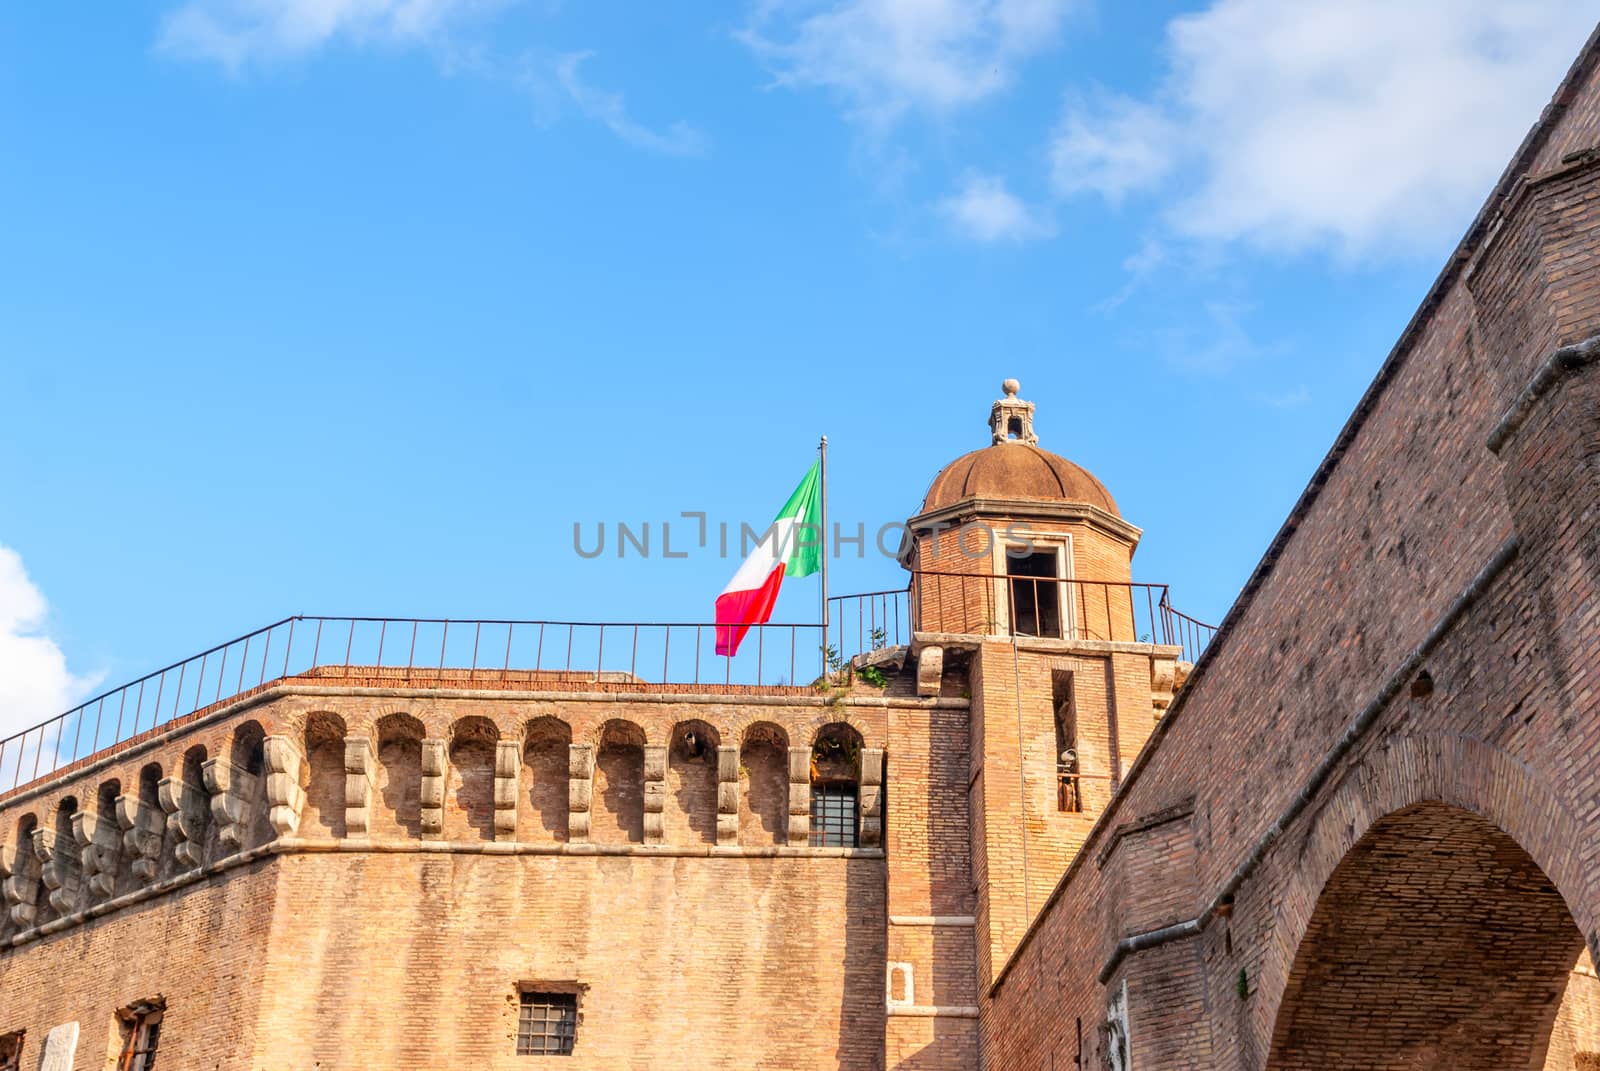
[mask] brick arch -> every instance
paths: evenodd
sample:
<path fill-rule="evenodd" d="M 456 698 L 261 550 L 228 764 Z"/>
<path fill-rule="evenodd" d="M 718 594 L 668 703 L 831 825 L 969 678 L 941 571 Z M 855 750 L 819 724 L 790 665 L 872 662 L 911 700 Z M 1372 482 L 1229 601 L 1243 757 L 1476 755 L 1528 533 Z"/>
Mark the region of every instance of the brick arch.
<path fill-rule="evenodd" d="M 798 726 L 791 736 L 795 746 L 800 746 L 802 741 L 806 744 L 813 745 L 826 734 L 836 734 L 841 732 L 853 735 L 859 746 L 868 746 L 866 734 L 861 727 L 847 718 L 833 713 L 812 718 L 802 726 Z"/>
<path fill-rule="evenodd" d="M 644 838 L 644 751 L 648 740 L 644 727 L 624 719 L 611 719 L 604 722 L 595 733 L 596 759 L 592 796 L 591 836 L 598 843 L 642 843 Z"/>
<path fill-rule="evenodd" d="M 789 788 L 788 759 L 789 735 L 781 725 L 770 721 L 755 721 L 744 727 L 739 739 L 741 797 L 739 841 L 746 845 L 780 845 L 786 843 L 788 822 L 788 798 Z"/>
<path fill-rule="evenodd" d="M 693 718 L 679 721 L 672 728 L 667 751 L 666 796 L 663 818 L 664 835 L 668 843 L 697 843 L 715 844 L 717 840 L 718 792 L 718 748 L 723 738 L 716 728 L 704 720 Z"/>
<path fill-rule="evenodd" d="M 328 711 L 319 710 L 308 713 L 303 720 L 302 741 L 305 759 L 300 772 L 301 786 L 305 794 L 299 829 L 302 836 L 326 836 L 340 838 L 346 835 L 345 756 L 346 724 L 339 715 Z"/>
<path fill-rule="evenodd" d="M 622 745 L 643 747 L 658 742 L 653 740 L 647 727 L 627 718 L 618 718 L 614 717 L 598 721 L 590 727 L 584 735 L 587 742 L 593 745 L 598 749 L 610 745 Z"/>
<path fill-rule="evenodd" d="M 1363 1071 L 1393 1071 L 1427 1066 L 1473 1071 L 1542 1067 L 1557 1009 L 1584 941 L 1559 892 L 1529 855 L 1503 830 L 1471 811 L 1436 801 L 1419 803 L 1378 820 L 1352 848 L 1323 889 L 1296 954 L 1274 1024 L 1268 1071 L 1318 1071 L 1334 1067 Z"/>
<path fill-rule="evenodd" d="M 1254 986 L 1272 1046 L 1268 1068 L 1289 1070 L 1316 1065 L 1362 1068 L 1414 1066 L 1382 1059 L 1409 1044 L 1411 1060 L 1442 1060 L 1473 1069 L 1488 1035 L 1457 1015 L 1455 1032 L 1428 1036 L 1423 1020 L 1444 1023 L 1453 1013 L 1425 980 L 1441 978 L 1439 964 L 1465 954 L 1447 943 L 1465 932 L 1519 934 L 1524 972 L 1541 980 L 1525 991 L 1524 1035 L 1517 1039 L 1531 1058 L 1545 1043 L 1569 971 L 1592 927 L 1586 913 L 1588 882 L 1573 851 L 1581 826 L 1532 769 L 1516 757 L 1474 738 L 1450 734 L 1414 734 L 1389 740 L 1352 765 L 1314 813 L 1302 837 L 1280 843 L 1281 863 L 1294 876 L 1273 903 L 1272 947 L 1281 955 L 1262 964 Z M 1409 953 L 1374 971 L 1386 934 L 1363 929 L 1366 919 L 1393 919 L 1408 900 L 1385 890 L 1425 890 L 1428 882 L 1448 879 L 1461 889 L 1474 879 L 1473 866 L 1499 874 L 1511 899 L 1501 900 L 1484 888 L 1441 924 L 1438 918 L 1410 935 Z M 1415 1012 L 1403 1043 L 1359 1032 L 1349 1007 L 1377 1001 L 1387 1023 L 1408 1022 L 1395 1007 Z M 1316 1051 L 1319 1008 L 1346 1007 L 1339 1031 L 1347 1041 L 1360 1036 L 1361 1055 Z M 1508 1017 L 1505 998 L 1481 993 L 1468 1001 Z M 1503 1063 L 1505 1038 L 1483 1066 L 1523 1066 Z M 1512 960 L 1507 953 L 1484 964 L 1484 971 Z M 1332 976 L 1343 976 L 1343 988 L 1330 988 Z"/>
<path fill-rule="evenodd" d="M 525 720 L 521 726 L 522 763 L 519 775 L 521 800 L 525 805 L 519 807 L 517 839 L 522 842 L 568 840 L 570 793 L 570 746 L 573 740 L 573 729 L 566 720 L 551 714 L 543 714 Z"/>
<path fill-rule="evenodd" d="M 742 748 L 753 740 L 762 740 L 787 748 L 791 735 L 788 728 L 776 720 L 762 716 L 758 713 L 754 713 L 740 719 L 726 736 Z"/>
<path fill-rule="evenodd" d="M 421 749 L 427 729 L 421 720 L 406 711 L 390 711 L 374 721 L 373 732 L 377 758 L 375 796 L 369 820 L 370 834 L 375 837 L 421 837 Z"/>
<path fill-rule="evenodd" d="M 443 820 L 443 835 L 448 840 L 477 839 L 487 841 L 494 840 L 494 797 L 496 750 L 500 736 L 499 726 L 490 718 L 473 715 L 457 719 L 450 725 Z"/>

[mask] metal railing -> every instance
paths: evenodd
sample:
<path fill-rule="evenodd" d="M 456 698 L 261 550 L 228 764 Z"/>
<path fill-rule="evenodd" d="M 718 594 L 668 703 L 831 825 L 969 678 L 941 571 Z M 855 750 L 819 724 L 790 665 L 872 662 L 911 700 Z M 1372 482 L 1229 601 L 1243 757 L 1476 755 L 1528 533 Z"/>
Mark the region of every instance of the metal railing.
<path fill-rule="evenodd" d="M 698 687 L 736 685 L 809 687 L 823 672 L 820 623 L 751 625 L 732 658 L 715 654 L 719 626 L 708 623 L 637 623 L 298 616 L 282 619 L 94 697 L 64 713 L 0 741 L 0 792 L 6 792 L 120 743 L 169 726 L 190 715 L 241 696 L 280 678 L 309 677 L 392 686 L 404 683 L 458 687 L 602 687 L 608 690 L 667 684 Z M 837 602 L 848 608 L 850 596 Z"/>
<path fill-rule="evenodd" d="M 990 574 L 917 571 L 911 583 L 912 617 L 916 631 L 973 635 L 1032 636 L 1065 639 L 1142 642 L 1182 646 L 1184 660 L 1195 661 L 1217 630 L 1171 607 L 1168 585 L 1160 584 Z"/>
<path fill-rule="evenodd" d="M 909 643 L 911 630 L 909 611 L 910 586 L 903 588 L 829 598 L 830 645 L 835 647 L 841 661 L 846 662 L 854 655 Z"/>
<path fill-rule="evenodd" d="M 0 794 L 282 678 L 311 677 L 386 686 L 405 684 L 460 687 L 600 687 L 611 690 L 661 685 L 811 687 L 831 659 L 823 650 L 820 623 L 751 625 L 733 658 L 715 654 L 719 626 L 707 623 L 582 622 L 301 616 L 282 619 L 89 699 L 71 710 L 0 741 Z M 1090 582 L 917 572 L 908 588 L 830 598 L 830 657 L 845 665 L 854 655 L 909 642 L 913 631 L 993 632 L 997 607 L 1020 628 L 1052 626 L 1055 635 L 1135 639 L 1146 620 L 1155 642 L 1184 644 L 1186 657 L 1195 657 L 1214 630 L 1170 608 L 1164 585 L 1094 585 Z M 1050 589 L 1077 594 L 1056 604 L 1060 621 L 1050 618 Z M 1146 594 L 1146 617 L 1134 612 L 1134 590 Z"/>

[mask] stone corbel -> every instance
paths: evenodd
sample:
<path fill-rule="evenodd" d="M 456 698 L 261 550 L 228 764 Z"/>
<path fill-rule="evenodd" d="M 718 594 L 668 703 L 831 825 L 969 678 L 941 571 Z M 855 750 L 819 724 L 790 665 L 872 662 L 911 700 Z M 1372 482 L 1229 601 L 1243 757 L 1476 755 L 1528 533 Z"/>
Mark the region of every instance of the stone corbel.
<path fill-rule="evenodd" d="M 943 672 L 943 648 L 935 645 L 922 647 L 917 661 L 916 680 L 917 693 L 919 697 L 937 697 L 941 692 Z"/>
<path fill-rule="evenodd" d="M 277 836 L 292 836 L 298 831 L 306 795 L 299 782 L 303 756 L 290 737 L 282 735 L 272 735 L 265 738 L 263 745 L 264 767 L 266 775 L 266 798 L 270 822 Z"/>
<path fill-rule="evenodd" d="M 808 845 L 810 837 L 810 783 L 811 751 L 810 747 L 789 747 L 788 752 L 788 775 L 789 783 L 787 844 L 799 846 Z"/>
<path fill-rule="evenodd" d="M 521 750 L 517 742 L 502 740 L 497 742 L 495 764 L 494 799 L 494 830 L 497 839 L 514 839 L 517 827 L 518 807 L 518 797 L 520 789 Z"/>
<path fill-rule="evenodd" d="M 157 876 L 164 824 L 163 815 L 137 797 L 125 794 L 117 797 L 115 803 L 115 818 L 122 835 L 122 850 L 131 861 L 131 873 L 141 885 L 152 883 Z"/>
<path fill-rule="evenodd" d="M 1170 707 L 1177 685 L 1176 659 L 1157 656 L 1151 660 L 1151 692 L 1154 716 L 1158 721 Z"/>
<path fill-rule="evenodd" d="M 72 816 L 72 832 L 79 851 L 83 876 L 92 898 L 105 899 L 113 895 L 122 839 L 114 817 L 79 811 Z"/>
<path fill-rule="evenodd" d="M 595 769 L 595 754 L 593 744 L 571 744 L 569 748 L 569 801 L 568 842 L 581 843 L 588 841 L 590 833 L 593 780 Z"/>
<path fill-rule="evenodd" d="M 36 828 L 33 833 L 34 852 L 41 864 L 41 875 L 48 893 L 47 899 L 50 906 L 58 915 L 67 915 L 76 910 L 81 878 L 80 863 L 77 844 L 70 835 L 43 828 Z"/>
<path fill-rule="evenodd" d="M 644 755 L 643 770 L 644 775 L 643 794 L 643 842 L 647 845 L 664 843 L 664 831 L 663 816 L 665 800 L 665 774 L 667 762 L 667 747 L 659 745 L 646 745 L 643 750 Z"/>
<path fill-rule="evenodd" d="M 376 790 L 376 755 L 371 739 L 366 736 L 351 736 L 346 738 L 344 755 L 346 835 L 350 837 L 365 837 L 370 835 L 371 807 Z"/>
<path fill-rule="evenodd" d="M 740 785 L 739 780 L 739 752 L 736 746 L 725 745 L 717 747 L 717 817 L 716 838 L 719 845 L 737 845 L 739 832 Z"/>
<path fill-rule="evenodd" d="M 862 748 L 860 754 L 861 772 L 859 786 L 860 829 L 859 844 L 864 847 L 879 847 L 882 842 L 882 787 L 884 752 L 882 748 Z"/>
<path fill-rule="evenodd" d="M 167 777 L 158 782 L 158 800 L 165 815 L 167 832 L 173 843 L 173 854 L 181 868 L 190 869 L 200 866 L 203 861 L 205 800 L 203 790 L 176 777 Z"/>
<path fill-rule="evenodd" d="M 252 802 L 258 785 L 258 778 L 224 758 L 213 758 L 202 764 L 202 775 L 205 788 L 208 793 L 211 817 L 217 828 L 218 841 L 225 855 L 242 849 L 246 832 L 254 818 Z"/>
<path fill-rule="evenodd" d="M 0 843 L 0 899 L 4 900 L 10 920 L 20 930 L 29 929 L 36 919 L 36 900 L 40 876 L 40 866 L 30 838 L 17 844 Z"/>
<path fill-rule="evenodd" d="M 420 798 L 421 808 L 420 824 L 422 836 L 426 839 L 437 839 L 442 837 L 446 772 L 448 763 L 447 743 L 442 739 L 427 738 L 422 741 Z"/>

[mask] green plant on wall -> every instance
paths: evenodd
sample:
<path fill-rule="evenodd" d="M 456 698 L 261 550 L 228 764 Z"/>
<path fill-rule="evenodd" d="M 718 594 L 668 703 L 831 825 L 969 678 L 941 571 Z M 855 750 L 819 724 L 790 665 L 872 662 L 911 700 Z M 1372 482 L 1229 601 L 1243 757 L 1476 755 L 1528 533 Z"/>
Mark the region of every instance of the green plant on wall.
<path fill-rule="evenodd" d="M 824 735 L 816 741 L 812 749 L 812 776 L 815 781 L 818 775 L 818 768 L 826 763 L 842 761 L 847 764 L 851 777 L 858 779 L 860 774 L 860 744 L 852 739 L 842 739 L 829 735 Z"/>

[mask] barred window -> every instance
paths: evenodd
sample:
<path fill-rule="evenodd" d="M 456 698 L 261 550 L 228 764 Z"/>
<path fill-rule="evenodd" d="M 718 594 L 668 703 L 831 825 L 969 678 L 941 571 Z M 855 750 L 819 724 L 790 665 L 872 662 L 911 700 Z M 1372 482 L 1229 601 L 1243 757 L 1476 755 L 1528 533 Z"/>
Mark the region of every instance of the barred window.
<path fill-rule="evenodd" d="M 835 783 L 815 783 L 811 786 L 810 809 L 810 846 L 857 847 L 857 786 L 853 783 L 839 782 Z"/>
<path fill-rule="evenodd" d="M 0 1071 L 18 1071 L 21 1067 L 21 1058 L 23 1045 L 24 1031 L 20 1030 L 0 1035 Z"/>
<path fill-rule="evenodd" d="M 154 1071 L 164 1012 L 163 1004 L 146 1002 L 130 1006 L 118 1014 L 121 1019 L 124 1038 L 123 1048 L 117 1064 L 117 1071 Z"/>
<path fill-rule="evenodd" d="M 562 993 L 523 991 L 520 995 L 520 1004 L 516 1054 L 521 1055 L 570 1055 L 573 1051 L 577 1021 L 577 996 L 573 993 Z"/>

